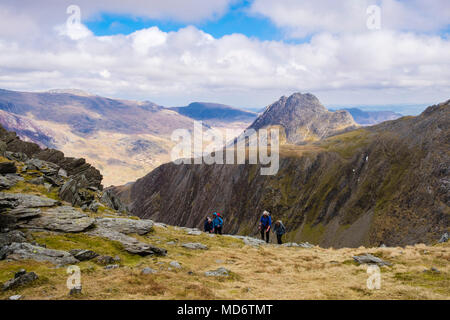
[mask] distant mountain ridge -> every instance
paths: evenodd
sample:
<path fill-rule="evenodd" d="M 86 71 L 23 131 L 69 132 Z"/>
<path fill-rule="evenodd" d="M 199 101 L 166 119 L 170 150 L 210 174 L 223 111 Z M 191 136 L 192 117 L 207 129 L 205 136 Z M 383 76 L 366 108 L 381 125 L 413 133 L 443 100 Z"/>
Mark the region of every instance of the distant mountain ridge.
<path fill-rule="evenodd" d="M 240 109 L 226 105 L 216 103 L 200 102 L 194 102 L 184 107 L 175 107 L 171 108 L 181 114 L 196 120 L 217 120 L 226 122 L 239 121 L 249 121 L 253 120 L 257 117 L 257 113 Z"/>
<path fill-rule="evenodd" d="M 340 109 L 329 109 L 334 111 L 341 110 L 345 110 L 349 112 L 352 116 L 356 123 L 363 126 L 374 125 L 385 121 L 394 120 L 399 118 L 403 116 L 402 114 L 391 111 L 368 111 L 362 110 L 358 108 L 342 108 Z"/>

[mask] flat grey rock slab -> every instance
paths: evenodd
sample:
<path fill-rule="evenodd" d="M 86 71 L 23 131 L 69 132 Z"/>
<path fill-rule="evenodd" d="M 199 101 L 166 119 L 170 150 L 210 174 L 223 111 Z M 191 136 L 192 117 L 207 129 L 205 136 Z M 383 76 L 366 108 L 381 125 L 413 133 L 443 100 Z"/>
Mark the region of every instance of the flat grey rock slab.
<path fill-rule="evenodd" d="M 207 250 L 208 248 L 207 246 L 201 243 L 184 243 L 183 242 L 182 247 L 189 249 L 196 250 Z"/>
<path fill-rule="evenodd" d="M 45 197 L 28 194 L 16 193 L 10 193 L 0 192 L 0 203 L 9 204 L 10 208 L 22 207 L 27 208 L 50 207 L 56 206 L 61 203 L 56 200 Z"/>
<path fill-rule="evenodd" d="M 94 226 L 94 220 L 85 214 L 80 212 L 74 208 L 69 206 L 63 206 L 59 207 L 51 208 L 45 211 L 38 217 L 18 225 L 23 228 L 42 229 L 52 231 L 57 231 L 61 232 L 74 233 L 82 232 Z"/>
<path fill-rule="evenodd" d="M 77 264 L 80 261 L 75 258 L 69 252 L 44 248 L 39 246 L 35 246 L 28 243 L 13 243 L 5 247 L 6 255 L 6 259 L 17 260 L 34 260 L 40 262 L 49 262 L 57 265 Z"/>
<path fill-rule="evenodd" d="M 15 218 L 20 220 L 21 219 L 29 219 L 40 216 L 41 212 L 41 208 L 31 208 L 21 207 L 19 206 L 14 209 L 10 210 L 7 214 L 7 215 Z"/>
<path fill-rule="evenodd" d="M 124 234 L 115 230 L 110 229 L 103 227 L 97 227 L 90 231 L 86 232 L 86 234 L 94 236 L 102 237 L 113 241 L 117 241 L 121 243 L 126 251 L 128 252 L 145 256 L 146 255 L 153 255 L 151 254 L 163 255 L 163 256 L 167 254 L 167 250 L 160 248 L 154 246 L 149 244 L 143 243 L 132 237 Z"/>
<path fill-rule="evenodd" d="M 152 231 L 154 223 L 150 220 L 138 220 L 123 218 L 98 218 L 95 220 L 95 224 L 100 227 L 110 229 L 122 233 L 126 234 L 130 234 L 135 233 L 139 235 L 144 235 Z"/>

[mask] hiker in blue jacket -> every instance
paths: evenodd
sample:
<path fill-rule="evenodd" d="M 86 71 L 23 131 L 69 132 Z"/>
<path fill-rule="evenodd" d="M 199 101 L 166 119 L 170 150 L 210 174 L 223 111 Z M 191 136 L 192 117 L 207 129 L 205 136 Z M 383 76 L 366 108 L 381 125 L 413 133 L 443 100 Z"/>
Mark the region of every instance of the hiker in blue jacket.
<path fill-rule="evenodd" d="M 273 230 L 277 237 L 277 243 L 281 245 L 282 243 L 282 236 L 286 233 L 286 229 L 281 220 L 278 220 L 275 224 Z"/>
<path fill-rule="evenodd" d="M 210 233 L 212 233 L 213 227 L 213 222 L 211 218 L 209 217 L 208 216 L 205 220 L 204 225 L 204 231 Z"/>
<path fill-rule="evenodd" d="M 268 243 L 269 243 L 269 239 L 271 226 L 271 219 L 270 215 L 268 211 L 264 211 L 260 221 L 259 230 L 260 228 L 261 236 L 262 240 L 264 240 Z"/>
<path fill-rule="evenodd" d="M 217 212 L 214 212 L 213 215 L 213 232 L 216 234 L 222 234 L 223 220 Z"/>

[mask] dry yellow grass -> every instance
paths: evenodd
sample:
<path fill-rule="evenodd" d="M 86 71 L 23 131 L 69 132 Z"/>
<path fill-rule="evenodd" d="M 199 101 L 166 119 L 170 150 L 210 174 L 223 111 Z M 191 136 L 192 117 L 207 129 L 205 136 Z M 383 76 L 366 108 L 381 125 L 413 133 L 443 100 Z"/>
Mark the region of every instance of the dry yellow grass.
<path fill-rule="evenodd" d="M 126 254 L 115 243 L 79 235 L 34 234 L 38 241 L 56 249 L 67 249 L 87 246 L 103 254 L 120 255 L 122 260 L 120 269 L 106 270 L 92 262 L 80 262 L 82 279 L 83 295 L 69 298 L 66 284 L 67 276 L 65 268 L 57 268 L 47 263 L 7 261 L 0 261 L 0 282 L 10 279 L 19 268 L 37 272 L 41 279 L 29 287 L 0 293 L 0 298 L 4 299 L 14 294 L 21 294 L 26 299 L 450 299 L 450 284 L 449 271 L 450 249 L 448 243 L 431 246 L 419 245 L 402 248 L 387 248 L 325 249 L 316 247 L 311 249 L 290 248 L 273 245 L 257 248 L 244 245 L 242 241 L 226 236 L 211 237 L 206 234 L 191 236 L 184 231 L 173 227 L 167 229 L 156 227 L 155 231 L 145 236 L 135 236 L 139 239 L 168 249 L 168 257 L 142 257 Z M 352 255 L 371 253 L 393 263 L 392 267 L 381 267 L 381 290 L 368 290 L 366 283 L 368 278 L 367 267 L 353 262 Z M 229 278 L 206 277 L 203 272 L 225 266 L 231 272 Z M 209 250 L 191 250 L 180 247 L 183 242 L 200 242 L 208 245 Z M 142 275 L 141 270 L 147 266 L 159 271 L 157 274 Z M 182 264 L 182 269 L 169 269 L 169 263 L 175 260 Z M 440 273 L 422 272 L 432 267 L 439 269 Z M 166 245 L 170 241 L 174 241 L 177 245 Z"/>

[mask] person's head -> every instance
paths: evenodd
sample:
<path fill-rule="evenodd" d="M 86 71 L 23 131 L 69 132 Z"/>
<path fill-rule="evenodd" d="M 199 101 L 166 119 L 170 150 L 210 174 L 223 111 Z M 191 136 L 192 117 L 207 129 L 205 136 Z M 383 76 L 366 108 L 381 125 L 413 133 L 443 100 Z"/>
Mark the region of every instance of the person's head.
<path fill-rule="evenodd" d="M 217 212 L 214 212 L 213 215 L 213 217 L 217 217 Z"/>
<path fill-rule="evenodd" d="M 208 222 L 211 222 L 213 220 L 209 217 L 207 217 Z"/>
<path fill-rule="evenodd" d="M 264 211 L 263 214 L 263 216 L 269 216 L 269 212 L 268 211 Z"/>

